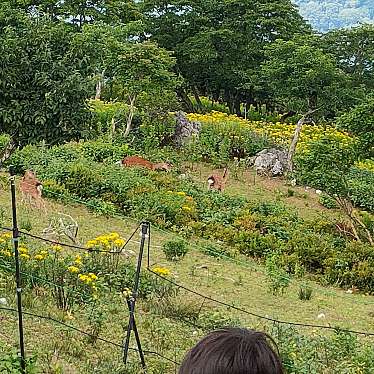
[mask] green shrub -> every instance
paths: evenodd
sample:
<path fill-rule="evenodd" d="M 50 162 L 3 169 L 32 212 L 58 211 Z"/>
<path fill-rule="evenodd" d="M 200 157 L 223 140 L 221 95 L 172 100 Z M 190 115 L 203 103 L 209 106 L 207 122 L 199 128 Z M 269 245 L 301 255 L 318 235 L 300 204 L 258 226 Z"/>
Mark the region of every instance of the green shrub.
<path fill-rule="evenodd" d="M 351 199 L 355 206 L 374 212 L 374 172 L 368 170 L 364 170 L 356 168 L 352 168 L 349 173 L 348 179 L 348 183 L 349 195 Z"/>
<path fill-rule="evenodd" d="M 200 159 L 204 161 L 209 161 L 218 166 L 222 166 L 226 164 L 228 160 L 232 160 L 235 158 L 243 159 L 254 155 L 265 148 L 269 147 L 271 142 L 266 138 L 260 136 L 241 126 L 236 123 L 224 123 L 217 125 L 203 124 L 198 138 L 192 149 L 188 149 L 187 157 L 193 156 L 196 159 Z M 192 150 L 195 154 L 190 154 Z"/>
<path fill-rule="evenodd" d="M 63 201 L 67 200 L 69 196 L 69 192 L 64 186 L 53 180 L 44 180 L 43 183 L 43 195 L 48 198 L 51 198 L 57 200 Z"/>
<path fill-rule="evenodd" d="M 303 301 L 307 301 L 311 299 L 312 297 L 313 289 L 309 286 L 311 285 L 306 284 L 302 284 L 299 289 L 299 293 L 298 295 L 299 299 Z"/>
<path fill-rule="evenodd" d="M 227 248 L 217 244 L 207 243 L 208 244 L 204 244 L 201 248 L 202 253 L 203 253 L 209 256 L 217 258 L 229 258 L 233 257 L 233 253 Z"/>
<path fill-rule="evenodd" d="M 171 261 L 177 261 L 184 257 L 187 253 L 189 249 L 188 248 L 186 241 L 180 239 L 176 239 L 174 240 L 170 240 L 164 243 L 163 246 L 163 251 L 167 259 Z"/>
<path fill-rule="evenodd" d="M 217 310 L 211 311 L 206 311 L 201 314 L 198 319 L 197 324 L 203 327 L 204 330 L 210 331 L 226 327 L 237 327 L 242 325 L 239 319 L 229 315 L 228 313 Z"/>
<path fill-rule="evenodd" d="M 0 134 L 0 160 L 3 155 L 11 139 L 11 137 L 7 134 Z"/>
<path fill-rule="evenodd" d="M 20 358 L 18 354 L 15 350 L 8 350 L 4 352 L 0 351 L 0 373 L 9 374 L 18 374 L 22 372 L 21 367 Z M 40 372 L 36 365 L 36 361 L 35 357 L 27 357 L 26 362 L 27 374 L 36 374 Z"/>
<path fill-rule="evenodd" d="M 109 202 L 106 201 L 99 198 L 92 198 L 88 200 L 87 201 L 87 205 L 89 209 L 90 210 L 100 215 L 103 215 L 108 217 L 112 217 L 117 214 L 117 209 L 115 205 L 113 203 Z"/>
<path fill-rule="evenodd" d="M 354 108 L 350 111 L 344 114 L 337 119 L 337 126 L 343 130 L 348 131 L 359 137 L 361 145 L 361 150 L 365 156 L 369 157 L 374 156 L 374 97 L 370 97 L 367 102 L 359 105 Z"/>
<path fill-rule="evenodd" d="M 280 252 L 274 252 L 270 253 L 266 256 L 265 267 L 266 274 L 268 278 L 270 291 L 275 295 L 279 294 L 283 294 L 285 289 L 289 286 L 291 279 L 288 273 L 284 270 L 280 264 L 281 255 Z"/>
<path fill-rule="evenodd" d="M 338 208 L 338 206 L 336 202 L 332 197 L 328 195 L 323 193 L 322 195 L 321 193 L 319 200 L 320 204 L 329 209 L 334 209 Z"/>
<path fill-rule="evenodd" d="M 99 139 L 97 140 L 87 141 L 82 144 L 82 153 L 84 157 L 90 160 L 97 162 L 102 162 L 106 160 L 110 163 L 113 163 L 122 159 L 131 153 L 128 144 L 120 146 L 115 145 L 103 139 Z"/>

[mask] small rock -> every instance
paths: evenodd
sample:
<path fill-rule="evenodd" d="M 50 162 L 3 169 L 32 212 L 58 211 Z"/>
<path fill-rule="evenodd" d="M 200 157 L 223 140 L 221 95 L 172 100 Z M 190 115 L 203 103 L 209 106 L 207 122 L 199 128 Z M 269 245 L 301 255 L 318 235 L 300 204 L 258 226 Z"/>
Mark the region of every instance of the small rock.
<path fill-rule="evenodd" d="M 318 195 L 321 195 L 322 193 L 322 191 L 318 189 L 314 192 Z"/>
<path fill-rule="evenodd" d="M 295 178 L 291 180 L 290 185 L 293 187 L 295 187 L 297 183 L 297 181 Z"/>
<path fill-rule="evenodd" d="M 0 305 L 2 305 L 7 306 L 8 304 L 7 300 L 5 299 L 7 298 L 0 298 Z"/>
<path fill-rule="evenodd" d="M 325 319 L 326 317 L 324 313 L 320 313 L 317 317 L 317 319 Z"/>

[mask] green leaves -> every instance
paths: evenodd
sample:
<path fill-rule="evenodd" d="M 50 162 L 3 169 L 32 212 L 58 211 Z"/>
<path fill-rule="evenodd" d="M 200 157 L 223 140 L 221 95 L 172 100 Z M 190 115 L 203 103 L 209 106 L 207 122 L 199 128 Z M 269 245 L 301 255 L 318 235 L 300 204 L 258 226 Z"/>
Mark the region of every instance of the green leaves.
<path fill-rule="evenodd" d="M 1 87 L 0 104 L 0 131 L 11 133 L 21 145 L 44 140 L 48 143 L 56 143 L 71 139 L 79 139 L 81 132 L 88 121 L 89 113 L 86 109 L 86 99 L 89 95 L 90 87 L 90 80 L 79 71 L 78 62 L 71 47 L 73 33 L 67 25 L 54 23 L 43 19 L 30 19 L 15 27 L 9 27 L 0 34 L 0 52 L 4 56 L 0 70 L 0 83 Z"/>
<path fill-rule="evenodd" d="M 280 39 L 265 48 L 265 53 L 267 60 L 262 66 L 263 79 L 267 81 L 274 98 L 280 100 L 287 109 L 304 111 L 311 110 L 323 106 L 325 115 L 335 111 L 342 106 L 345 96 L 349 80 L 348 76 L 337 67 L 333 58 L 325 53 L 320 49 L 312 45 L 313 39 L 305 39 L 286 41 Z"/>

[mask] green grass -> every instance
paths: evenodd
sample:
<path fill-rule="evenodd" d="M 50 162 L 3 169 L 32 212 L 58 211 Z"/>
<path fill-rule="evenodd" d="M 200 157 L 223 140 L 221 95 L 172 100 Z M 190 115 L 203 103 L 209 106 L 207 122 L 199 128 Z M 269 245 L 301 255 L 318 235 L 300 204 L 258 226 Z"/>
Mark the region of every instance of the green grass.
<path fill-rule="evenodd" d="M 177 235 L 152 228 L 151 265 L 164 266 L 171 270 L 176 282 L 211 297 L 261 315 L 282 320 L 326 325 L 372 332 L 374 313 L 374 297 L 360 294 L 348 294 L 343 290 L 332 287 L 323 287 L 308 275 L 302 279 L 293 279 L 283 296 L 273 296 L 268 289 L 267 279 L 263 266 L 254 260 L 238 255 L 233 259 L 216 259 L 201 252 L 201 241 L 190 242 L 191 250 L 180 262 L 167 262 L 161 248 L 162 244 Z M 175 316 L 193 316 L 200 311 L 214 322 L 216 317 L 211 314 L 219 312 L 226 317 L 240 322 L 242 326 L 270 329 L 272 325 L 260 319 L 222 306 L 181 290 L 179 296 L 169 304 L 139 300 L 137 311 L 139 330 L 145 349 L 156 351 L 177 361 L 181 360 L 185 351 L 190 347 L 204 334 L 203 330 L 176 320 Z M 35 354 L 44 373 L 123 373 L 121 350 L 104 342 L 90 343 L 85 336 L 48 321 L 25 317 L 25 340 L 28 355 Z M 128 313 L 123 298 L 119 293 L 108 292 L 92 311 L 85 307 L 77 308 L 69 315 L 55 308 L 52 301 L 41 289 L 24 292 L 24 310 L 44 315 L 49 315 L 87 331 L 91 329 L 87 315 L 102 310 L 106 316 L 101 336 L 120 344 L 123 338 L 123 329 L 127 324 Z M 100 234 L 117 231 L 125 238 L 132 233 L 137 224 L 134 220 L 126 218 L 107 218 L 90 213 L 83 205 L 63 205 L 47 200 L 47 215 L 20 205 L 18 211 L 19 224 L 31 223 L 31 232 L 38 235 L 48 224 L 49 218 L 59 212 L 71 215 L 79 223 L 79 239 L 81 243 Z M 254 199 L 274 200 L 274 191 L 266 186 L 267 180 L 259 180 L 255 188 L 248 183 L 248 175 L 240 181 L 231 180 L 226 193 L 233 194 L 244 194 Z M 17 316 L 1 311 L 0 351 L 17 345 Z M 317 206 L 315 197 L 309 195 L 306 199 L 300 196 L 280 197 L 307 214 L 320 214 L 326 210 Z M 15 306 L 15 291 L 13 280 L 8 276 L 0 278 L 0 297 L 6 297 L 11 306 Z M 0 190 L 0 204 L 6 226 L 11 226 L 10 191 Z M 147 359 L 153 373 L 174 373 L 174 365 L 164 365 L 163 360 L 148 354 Z M 298 297 L 299 287 L 306 282 L 313 288 L 311 301 L 300 301 Z M 195 173 L 196 178 L 201 178 L 202 184 L 208 171 L 206 167 Z M 312 336 L 318 329 L 299 328 L 300 333 Z M 139 245 L 132 241 L 128 248 L 135 252 L 134 262 Z M 130 354 L 130 362 L 136 362 L 137 358 L 134 352 Z M 310 201 L 310 206 L 302 207 L 303 200 Z M 324 313 L 325 319 L 317 319 L 319 313 Z M 277 189 L 288 189 L 277 182 Z M 329 332 L 321 331 L 327 337 Z M 140 371 L 135 367 L 133 373 Z M 134 240 L 140 240 L 137 235 Z"/>

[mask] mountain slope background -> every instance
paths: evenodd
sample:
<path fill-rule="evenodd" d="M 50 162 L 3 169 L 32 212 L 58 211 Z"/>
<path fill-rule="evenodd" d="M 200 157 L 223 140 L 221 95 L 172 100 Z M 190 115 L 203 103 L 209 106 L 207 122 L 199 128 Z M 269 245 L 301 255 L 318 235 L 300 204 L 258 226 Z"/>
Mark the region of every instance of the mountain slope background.
<path fill-rule="evenodd" d="M 354 26 L 360 23 L 374 23 L 374 0 L 294 0 L 294 3 L 299 6 L 301 15 L 310 22 L 315 29 L 324 32 L 334 29 Z"/>

